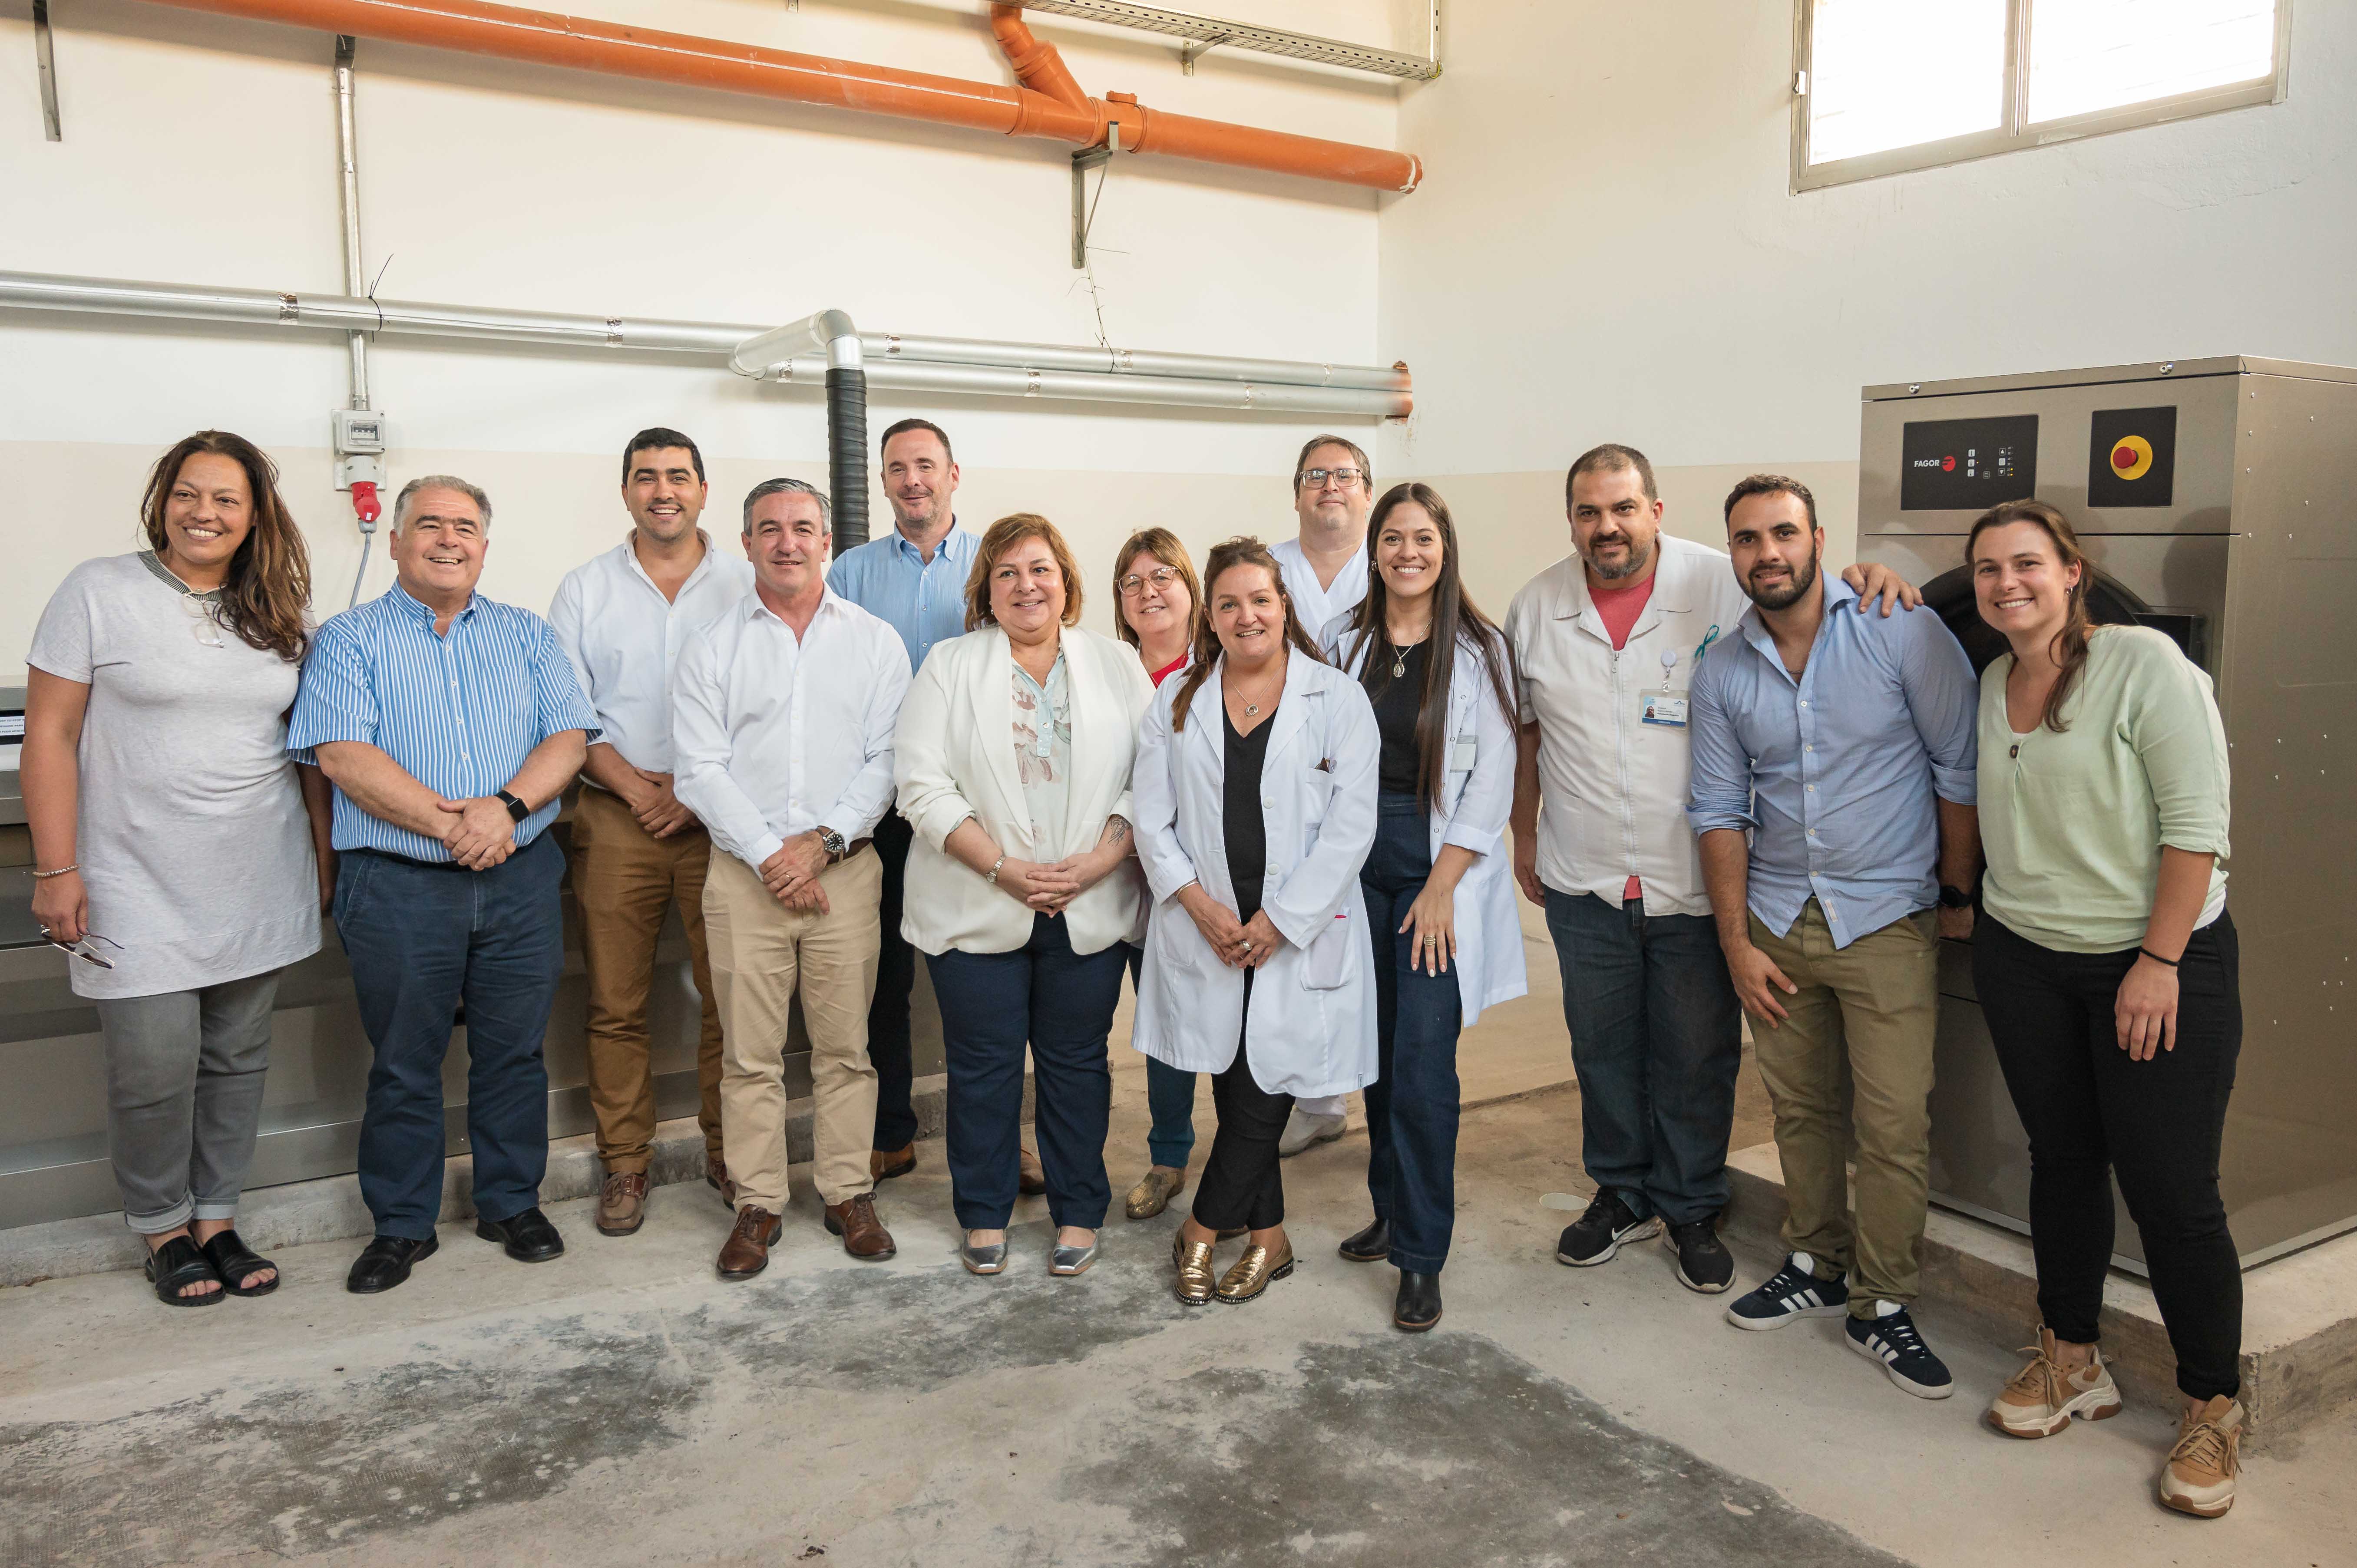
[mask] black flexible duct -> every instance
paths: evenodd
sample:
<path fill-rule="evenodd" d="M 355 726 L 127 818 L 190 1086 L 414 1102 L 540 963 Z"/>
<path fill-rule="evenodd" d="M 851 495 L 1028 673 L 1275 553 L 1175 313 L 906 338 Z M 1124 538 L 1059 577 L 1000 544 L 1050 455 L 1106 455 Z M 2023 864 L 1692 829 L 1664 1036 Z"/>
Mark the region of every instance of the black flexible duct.
<path fill-rule="evenodd" d="M 830 367 L 825 379 L 830 461 L 829 471 L 834 553 L 837 557 L 868 541 L 868 499 L 866 476 L 866 385 L 863 369 Z"/>

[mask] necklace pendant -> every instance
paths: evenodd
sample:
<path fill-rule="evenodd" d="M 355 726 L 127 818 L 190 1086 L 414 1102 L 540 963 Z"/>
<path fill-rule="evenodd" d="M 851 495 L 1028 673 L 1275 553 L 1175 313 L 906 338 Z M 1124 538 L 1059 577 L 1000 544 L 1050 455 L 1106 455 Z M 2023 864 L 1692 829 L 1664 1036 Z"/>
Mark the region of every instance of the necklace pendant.
<path fill-rule="evenodd" d="M 1394 680 L 1404 678 L 1406 660 L 1405 650 L 1396 650 L 1393 672 Z"/>
<path fill-rule="evenodd" d="M 1245 713 L 1247 717 L 1256 716 L 1259 712 L 1259 705 L 1255 703 L 1245 703 Z"/>

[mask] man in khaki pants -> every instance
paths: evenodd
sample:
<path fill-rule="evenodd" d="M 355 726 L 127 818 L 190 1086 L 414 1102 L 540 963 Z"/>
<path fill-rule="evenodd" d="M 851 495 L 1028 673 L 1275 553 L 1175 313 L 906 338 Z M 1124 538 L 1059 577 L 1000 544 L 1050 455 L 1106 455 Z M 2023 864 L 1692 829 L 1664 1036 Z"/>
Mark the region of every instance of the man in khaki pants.
<path fill-rule="evenodd" d="M 1752 607 L 1706 651 L 1686 701 L 1641 697 L 1641 724 L 1692 725 L 1691 806 L 1714 917 L 1772 1103 L 1789 1207 L 1784 1268 L 1727 1309 L 1738 1327 L 1772 1329 L 1806 1316 L 1846 1314 L 1847 1343 L 1916 1397 L 1948 1398 L 1953 1380 L 1911 1321 L 1927 1206 L 1929 1110 L 1937 1006 L 1938 929 L 1959 938 L 1970 934 L 1969 881 L 1977 854 L 1975 779 L 1977 684 L 1961 646 L 1931 610 L 1870 617 L 1846 584 L 1824 578 L 1813 496 L 1796 479 L 1753 475 L 1727 499 L 1729 555 Z M 1855 1133 L 1857 1210 L 1852 1222 L 1845 1176 Z"/>
<path fill-rule="evenodd" d="M 718 553 L 697 523 L 708 495 L 700 451 L 686 435 L 656 426 L 632 436 L 623 456 L 620 491 L 634 525 L 623 542 L 573 571 L 561 583 L 549 612 L 552 626 L 604 728 L 589 749 L 572 828 L 572 878 L 581 918 L 588 983 L 587 1069 L 599 1155 L 607 1171 L 596 1219 L 607 1236 L 632 1235 L 642 1224 L 656 1117 L 649 1015 L 658 941 L 669 911 L 676 907 L 685 929 L 701 1012 L 697 1077 L 708 1182 L 729 1198 L 720 1116 L 721 1030 L 706 955 L 702 904 L 710 838 L 673 789 L 671 685 L 679 652 L 689 632 L 745 596 L 753 585 L 750 564 Z"/>
<path fill-rule="evenodd" d="M 783 1066 L 791 1005 L 798 992 L 809 1037 L 817 1186 L 828 1228 L 854 1258 L 888 1259 L 896 1247 L 875 1213 L 870 1160 L 878 1086 L 867 1047 L 867 1018 L 880 956 L 881 865 L 870 839 L 893 801 L 893 729 L 911 675 L 906 650 L 891 626 L 827 589 L 828 498 L 802 480 L 772 479 L 755 487 L 745 501 L 743 543 L 754 568 L 755 592 L 689 638 L 676 673 L 673 723 L 680 798 L 706 823 L 717 847 L 704 890 L 704 908 L 725 1039 L 721 1101 L 724 1136 L 737 1185 L 737 1220 L 716 1262 L 723 1278 L 746 1279 L 762 1271 L 782 1230 L 789 1161 Z"/>

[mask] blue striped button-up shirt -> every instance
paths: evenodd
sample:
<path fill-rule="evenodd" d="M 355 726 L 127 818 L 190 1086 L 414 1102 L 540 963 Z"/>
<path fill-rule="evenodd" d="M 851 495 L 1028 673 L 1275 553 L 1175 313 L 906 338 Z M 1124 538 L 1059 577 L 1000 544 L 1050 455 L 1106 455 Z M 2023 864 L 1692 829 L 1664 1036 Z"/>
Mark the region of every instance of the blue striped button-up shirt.
<path fill-rule="evenodd" d="M 333 617 L 320 628 L 307 659 L 286 743 L 296 761 L 312 763 L 317 745 L 351 740 L 379 746 L 418 782 L 449 800 L 491 796 L 511 782 L 534 747 L 553 735 L 577 728 L 593 739 L 600 731 L 571 664 L 546 621 L 529 611 L 477 596 L 453 618 L 447 637 L 435 632 L 435 612 L 396 585 L 375 601 Z M 332 832 L 336 850 L 373 849 L 435 863 L 450 859 L 442 842 L 372 817 L 339 789 L 334 793 Z M 529 845 L 557 815 L 560 802 L 552 800 L 516 824 L 516 845 Z"/>
<path fill-rule="evenodd" d="M 1938 831 L 1934 797 L 1964 805 L 1975 802 L 1977 684 L 1964 650 L 1932 610 L 1857 613 L 1856 593 L 1838 578 L 1826 578 L 1824 619 L 1801 678 L 1794 681 L 1755 608 L 1737 622 L 1737 636 L 1712 646 L 1691 687 L 1691 823 L 1696 831 L 1755 829 L 1749 861 L 1748 906 L 1773 932 L 1787 934 L 1813 896 L 1820 904 L 1837 949 L 1937 902 Z"/>
<path fill-rule="evenodd" d="M 968 575 L 978 551 L 980 538 L 953 525 L 929 562 L 896 530 L 841 555 L 830 570 L 827 585 L 833 592 L 890 624 L 908 650 L 911 671 L 921 669 L 925 658 L 938 643 L 963 635 Z"/>

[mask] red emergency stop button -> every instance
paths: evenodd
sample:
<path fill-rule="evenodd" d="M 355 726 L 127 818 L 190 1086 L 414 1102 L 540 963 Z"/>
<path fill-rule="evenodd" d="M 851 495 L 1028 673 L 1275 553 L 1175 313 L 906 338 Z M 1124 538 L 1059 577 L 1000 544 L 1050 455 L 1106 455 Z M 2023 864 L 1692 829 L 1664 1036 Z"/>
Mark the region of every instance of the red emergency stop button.
<path fill-rule="evenodd" d="M 2154 456 L 2150 443 L 2142 435 L 2127 435 L 2115 442 L 2110 452 L 2110 464 L 2118 478 L 2131 480 L 2142 478 L 2151 467 Z"/>

